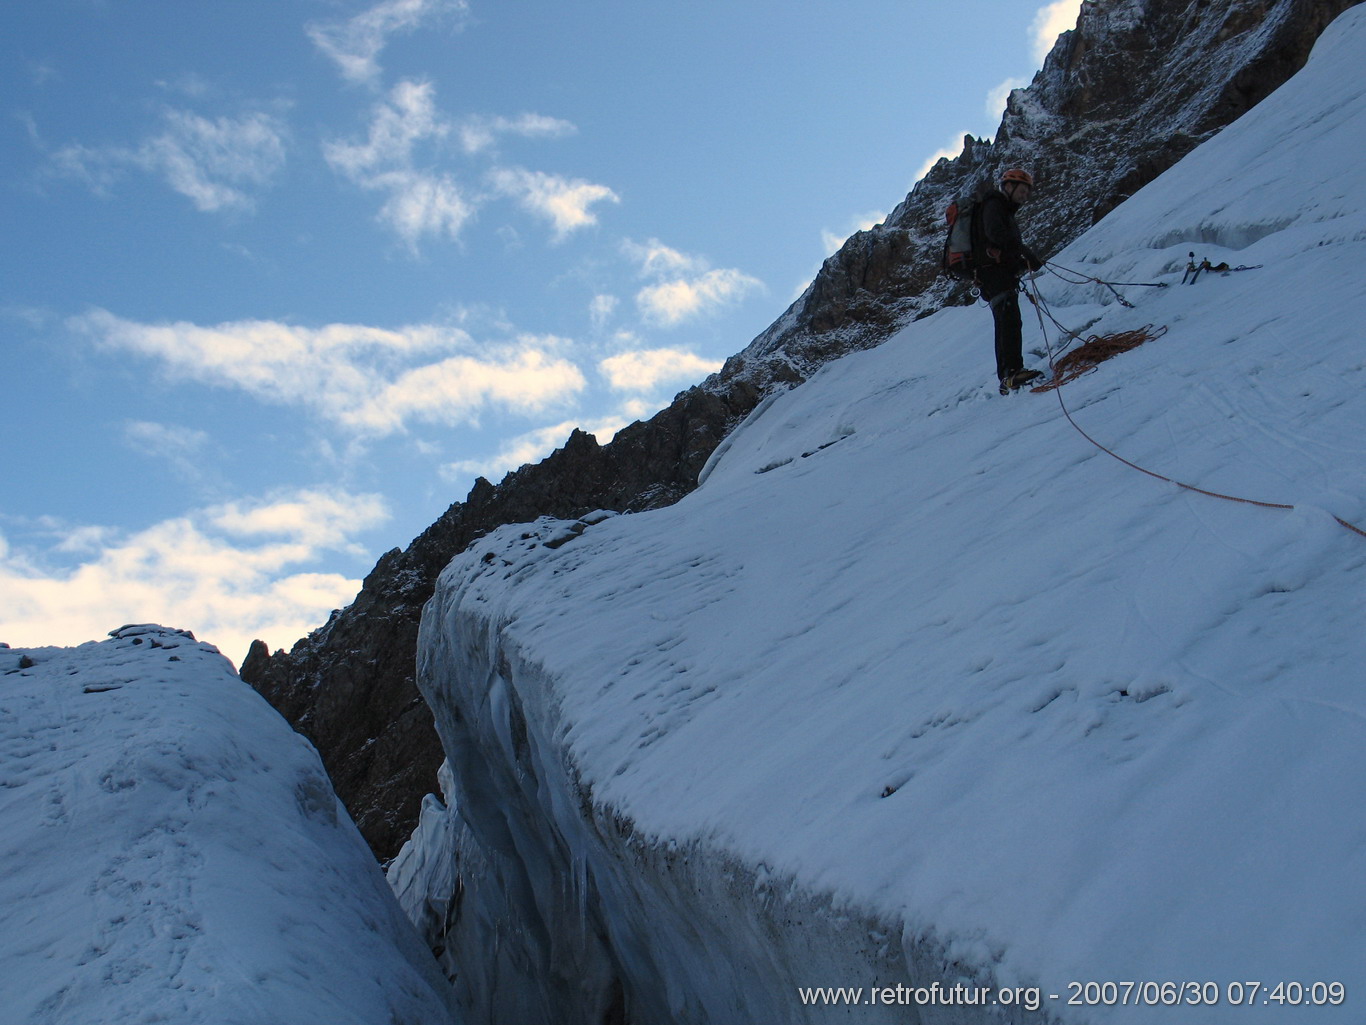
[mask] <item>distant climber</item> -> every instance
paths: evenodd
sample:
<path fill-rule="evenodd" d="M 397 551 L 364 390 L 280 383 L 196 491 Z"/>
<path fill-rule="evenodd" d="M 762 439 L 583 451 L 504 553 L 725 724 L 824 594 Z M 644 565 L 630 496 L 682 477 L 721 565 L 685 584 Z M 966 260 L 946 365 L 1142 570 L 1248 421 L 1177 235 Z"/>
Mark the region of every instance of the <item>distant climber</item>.
<path fill-rule="evenodd" d="M 1023 369 L 1022 324 L 1018 296 L 1020 277 L 1025 272 L 1039 270 L 1044 264 L 1022 240 L 1015 218 L 1016 211 L 1030 198 L 1034 184 L 1032 176 L 1022 169 L 1014 168 L 1002 173 L 999 189 L 990 189 L 981 200 L 977 222 L 978 238 L 974 240 L 977 283 L 993 312 L 997 374 L 1002 396 L 1041 376 L 1039 371 Z"/>

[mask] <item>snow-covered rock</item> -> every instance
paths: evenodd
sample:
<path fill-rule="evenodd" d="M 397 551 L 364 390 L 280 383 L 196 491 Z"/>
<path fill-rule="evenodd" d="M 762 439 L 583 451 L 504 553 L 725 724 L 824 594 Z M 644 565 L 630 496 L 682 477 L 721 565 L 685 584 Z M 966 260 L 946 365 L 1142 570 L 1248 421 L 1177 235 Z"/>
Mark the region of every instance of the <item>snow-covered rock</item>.
<path fill-rule="evenodd" d="M 0 649 L 0 1022 L 27 1025 L 88 1025 L 137 1022 L 355 1025 L 433 1025 L 453 1021 L 445 980 L 402 912 L 359 835 L 337 800 L 314 750 L 241 680 L 217 650 L 182 631 L 144 624 L 114 630 L 110 640 L 72 648 Z"/>
<path fill-rule="evenodd" d="M 994 140 L 966 138 L 960 155 L 937 162 L 879 226 L 855 234 L 832 256 L 789 310 L 706 382 L 709 388 L 744 379 L 767 393 L 774 383 L 802 381 L 831 358 L 881 344 L 899 328 L 965 296 L 965 288 L 940 275 L 946 208 L 1013 166 L 1029 168 L 1039 185 L 1021 220 L 1037 251 L 1051 255 L 1273 91 L 1301 66 L 1322 29 L 1355 0 L 1087 0 L 1074 28 L 1062 34 L 1027 88 L 1012 90 Z M 953 41 L 971 57 L 971 33 L 966 14 L 964 39 Z"/>
<path fill-rule="evenodd" d="M 1366 190 L 1357 171 L 1366 146 L 1366 7 L 1355 7 L 1329 28 L 1303 72 L 1060 253 L 1058 263 L 1122 285 L 1132 309 L 1101 285 L 1039 282 L 1052 314 L 1071 329 L 1102 335 L 1156 323 L 1169 331 L 1056 393 L 996 395 L 987 311 L 949 308 L 910 326 L 884 347 L 843 358 L 765 406 L 732 435 L 698 490 L 673 507 L 573 528 L 552 519 L 495 531 L 450 563 L 424 616 L 419 673 L 450 760 L 444 806 L 434 799 L 392 876 L 447 953 L 461 1000 L 478 1020 L 518 1022 L 1102 1022 L 1349 1022 L 1366 984 L 1366 793 L 1363 595 L 1366 513 L 1366 367 L 1358 312 L 1366 308 Z M 1148 476 L 1102 452 L 1064 417 L 1059 396 L 1079 429 L 1143 469 L 1269 507 L 1219 499 Z M 1256 269 L 1181 282 L 1189 254 Z M 1061 339 L 1030 322 L 1027 343 L 1040 358 Z M 849 987 L 852 1006 L 801 988 Z M 967 1005 L 980 986 L 998 1002 Z"/>

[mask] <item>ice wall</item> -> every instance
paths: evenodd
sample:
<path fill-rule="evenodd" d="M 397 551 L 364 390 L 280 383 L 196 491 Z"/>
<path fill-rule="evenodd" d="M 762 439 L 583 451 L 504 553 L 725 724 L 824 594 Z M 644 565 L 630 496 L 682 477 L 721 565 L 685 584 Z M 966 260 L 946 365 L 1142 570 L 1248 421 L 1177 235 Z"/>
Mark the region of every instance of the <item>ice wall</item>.
<path fill-rule="evenodd" d="M 452 974 L 460 1003 L 492 1021 L 552 1025 L 613 1022 L 703 1023 L 832 1021 L 831 1006 L 801 1004 L 801 987 L 884 987 L 888 1002 L 857 1007 L 858 1021 L 939 1025 L 1045 1021 L 1039 1013 L 943 1003 L 915 1008 L 906 989 L 938 984 L 944 992 L 993 985 L 987 965 L 959 963 L 932 937 L 907 933 L 902 924 L 851 905 L 836 905 L 827 894 L 703 842 L 681 842 L 637 833 L 630 819 L 594 802 L 563 742 L 573 725 L 559 717 L 556 683 L 505 636 L 500 618 L 486 619 L 467 597 L 462 568 L 447 574 L 425 620 L 420 673 L 451 761 L 442 774 L 446 805 L 429 798 L 420 828 L 390 869 L 389 880 Z M 498 575 L 515 573 L 519 554 L 532 559 L 584 525 L 546 520 L 498 532 L 490 540 Z"/>

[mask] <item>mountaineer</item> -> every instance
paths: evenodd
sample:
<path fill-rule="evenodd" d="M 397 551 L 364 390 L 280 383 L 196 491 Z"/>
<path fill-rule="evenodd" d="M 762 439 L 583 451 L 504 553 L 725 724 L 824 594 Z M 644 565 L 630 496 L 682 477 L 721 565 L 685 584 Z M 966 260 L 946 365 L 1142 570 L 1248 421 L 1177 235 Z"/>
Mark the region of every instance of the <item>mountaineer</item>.
<path fill-rule="evenodd" d="M 999 189 L 991 189 L 980 200 L 978 215 L 974 220 L 976 237 L 973 241 L 976 280 L 993 313 L 997 374 L 1002 396 L 1042 375 L 1039 371 L 1023 369 L 1022 326 L 1018 295 L 1021 274 L 1041 269 L 1043 262 L 1023 243 L 1015 217 L 1016 211 L 1030 198 L 1034 184 L 1032 176 L 1022 169 L 1012 168 L 1002 173 Z"/>

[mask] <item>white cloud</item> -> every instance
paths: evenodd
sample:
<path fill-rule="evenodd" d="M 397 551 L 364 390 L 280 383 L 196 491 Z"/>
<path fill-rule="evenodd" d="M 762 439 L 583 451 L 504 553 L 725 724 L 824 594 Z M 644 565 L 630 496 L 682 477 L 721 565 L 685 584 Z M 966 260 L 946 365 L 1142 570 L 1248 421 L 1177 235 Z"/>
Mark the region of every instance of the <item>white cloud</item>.
<path fill-rule="evenodd" d="M 95 553 L 107 545 L 115 532 L 110 528 L 102 526 L 88 526 L 68 527 L 56 524 L 46 524 L 49 531 L 59 536 L 53 550 L 64 553 L 81 554 Z"/>
<path fill-rule="evenodd" d="M 496 482 L 509 472 L 526 464 L 538 462 L 563 444 L 579 423 L 570 420 L 534 430 L 505 441 L 494 455 L 480 459 L 459 460 L 441 467 L 440 473 L 449 480 L 472 476 L 481 476 Z"/>
<path fill-rule="evenodd" d="M 465 0 L 386 0 L 346 21 L 322 24 L 314 22 L 306 27 L 307 35 L 319 49 L 336 64 L 343 77 L 350 81 L 365 84 L 376 83 L 382 73 L 377 58 L 393 34 L 413 30 L 426 21 L 444 15 L 461 15 L 469 9 Z"/>
<path fill-rule="evenodd" d="M 346 324 L 309 328 L 269 321 L 238 321 L 208 327 L 189 323 L 141 324 L 99 310 L 69 322 L 75 330 L 93 337 L 98 344 L 158 360 L 172 378 L 240 390 L 269 403 L 304 407 L 329 422 L 361 435 L 383 435 L 402 430 L 409 419 L 442 423 L 473 422 L 484 408 L 494 406 L 524 414 L 536 413 L 565 400 L 586 386 L 582 372 L 556 353 L 566 346 L 562 339 L 524 335 L 510 343 L 479 349 L 464 330 L 436 325 L 417 325 L 394 330 Z"/>
<path fill-rule="evenodd" d="M 598 223 L 591 208 L 596 202 L 619 202 L 619 197 L 609 188 L 577 179 L 568 179 L 555 175 L 518 168 L 500 168 L 490 172 L 490 180 L 497 191 L 516 200 L 527 210 L 550 221 L 554 228 L 556 239 L 562 239 L 574 230 Z"/>
<path fill-rule="evenodd" d="M 355 495 L 317 490 L 305 490 L 277 497 L 264 504 L 258 501 L 235 501 L 216 506 L 205 513 L 207 522 L 225 534 L 235 538 L 257 538 L 284 537 L 311 550 L 341 550 L 363 555 L 364 549 L 347 541 L 356 530 L 384 522 L 389 517 L 382 499 L 379 495 Z"/>
<path fill-rule="evenodd" d="M 622 243 L 622 251 L 638 265 L 642 277 L 654 277 L 657 282 L 639 289 L 636 296 L 637 307 L 648 320 L 664 326 L 674 326 L 690 318 L 707 313 L 738 301 L 748 294 L 765 286 L 759 280 L 736 269 L 710 269 L 707 260 L 674 250 L 655 239 L 643 244 L 628 240 Z"/>
<path fill-rule="evenodd" d="M 624 404 L 619 414 L 607 416 L 586 424 L 571 419 L 528 432 L 505 441 L 494 455 L 480 459 L 461 460 L 444 465 L 439 471 L 446 479 L 454 481 L 473 476 L 482 476 L 496 483 L 509 472 L 525 465 L 538 463 L 564 444 L 574 429 L 580 428 L 593 435 L 601 446 L 608 444 L 619 430 L 653 410 L 647 403 L 636 400 Z"/>
<path fill-rule="evenodd" d="M 150 456 L 161 458 L 185 458 L 197 455 L 202 451 L 209 439 L 205 432 L 195 429 L 144 421 L 129 421 L 124 426 L 124 439 L 136 450 Z"/>
<path fill-rule="evenodd" d="M 668 348 L 625 352 L 602 360 L 599 364 L 599 369 L 614 390 L 646 392 L 665 382 L 690 382 L 720 370 L 722 362 L 703 359 L 690 351 Z"/>
<path fill-rule="evenodd" d="M 172 109 L 164 113 L 165 130 L 134 147 L 68 145 L 52 155 L 58 171 L 81 179 L 98 192 L 109 189 L 124 169 L 133 168 L 161 176 L 171 188 L 191 199 L 198 210 L 210 212 L 228 209 L 250 209 L 254 202 L 247 189 L 266 186 L 285 163 L 287 129 L 278 117 L 258 110 L 235 118 L 222 117 L 212 120 L 188 111 Z"/>
<path fill-rule="evenodd" d="M 643 244 L 628 240 L 622 242 L 622 252 L 638 264 L 642 276 L 655 277 L 705 272 L 708 268 L 706 261 L 700 258 L 686 255 L 665 245 L 657 239 L 651 239 Z"/>
<path fill-rule="evenodd" d="M 389 193 L 378 217 L 414 250 L 424 236 L 433 235 L 457 238 L 476 207 L 450 175 L 421 170 L 414 166 L 414 148 L 421 142 L 443 140 L 453 129 L 436 109 L 432 84 L 406 80 L 395 85 L 386 100 L 376 103 L 366 138 L 363 142 L 334 141 L 323 144 L 324 157 L 332 168 L 362 188 Z"/>
<path fill-rule="evenodd" d="M 602 328 L 609 321 L 619 304 L 618 297 L 607 294 L 599 294 L 594 296 L 589 305 L 589 311 L 592 324 L 596 328 Z"/>
<path fill-rule="evenodd" d="M 386 99 L 375 104 L 366 140 L 361 143 L 330 142 L 323 145 L 324 156 L 333 168 L 358 181 L 386 170 L 411 165 L 415 143 L 429 139 L 439 139 L 450 133 L 451 127 L 436 109 L 433 84 L 405 79 L 395 85 Z"/>
<path fill-rule="evenodd" d="M 211 82 L 197 73 L 190 72 L 179 75 L 174 78 L 158 80 L 154 83 L 158 88 L 171 93 L 176 93 L 195 99 L 203 99 L 216 92 Z"/>
<path fill-rule="evenodd" d="M 1035 62 L 1041 64 L 1056 42 L 1060 34 L 1075 27 L 1081 6 L 1081 0 L 1057 0 L 1038 9 L 1030 27 L 1031 55 Z M 988 92 L 985 101 L 985 111 L 988 117 L 994 121 L 1002 116 L 1011 92 L 1029 85 L 1029 78 L 1013 77 L 1003 81 Z M 952 152 L 944 151 L 935 155 L 957 155 L 958 149 Z"/>
<path fill-rule="evenodd" d="M 200 482 L 205 476 L 205 451 L 209 443 L 209 437 L 205 432 L 189 428 L 144 421 L 128 421 L 123 426 L 124 442 L 133 450 L 165 464 L 187 479 Z"/>
<path fill-rule="evenodd" d="M 1051 50 L 1060 34 L 1075 27 L 1081 6 L 1081 0 L 1054 0 L 1038 10 L 1030 28 L 1033 46 L 1033 58 L 1040 64 Z"/>
<path fill-rule="evenodd" d="M 986 98 L 984 109 L 990 118 L 997 121 L 1002 117 L 1011 92 L 1028 85 L 1029 81 L 1024 78 L 1008 78 L 990 90 Z"/>
<path fill-rule="evenodd" d="M 389 193 L 378 217 L 414 250 L 425 235 L 446 236 L 454 240 L 487 196 L 474 196 L 449 174 L 418 167 L 417 151 L 420 144 L 438 146 L 455 137 L 471 155 L 489 149 L 499 135 L 555 137 L 576 131 L 570 122 L 535 114 L 524 114 L 515 118 L 476 117 L 457 126 L 437 109 L 433 84 L 404 79 L 374 105 L 366 137 L 359 141 L 332 140 L 322 146 L 326 161 L 337 172 L 362 188 Z M 487 174 L 494 194 L 514 199 L 529 211 L 552 222 L 557 240 L 580 228 L 597 223 L 592 207 L 599 202 L 619 202 L 617 195 L 605 186 L 522 168 L 497 167 Z"/>
<path fill-rule="evenodd" d="M 367 183 L 368 187 L 388 190 L 390 195 L 379 211 L 379 219 L 415 249 L 417 241 L 425 235 L 443 235 L 452 239 L 457 239 L 464 225 L 474 212 L 473 204 L 449 175 L 434 175 L 411 171 L 396 171 L 376 176 Z"/>
<path fill-rule="evenodd" d="M 645 419 L 652 415 L 659 410 L 658 406 L 644 399 L 636 398 L 627 400 L 622 404 L 620 413 L 621 421 L 619 426 L 614 429 L 618 430 L 632 422 Z"/>
<path fill-rule="evenodd" d="M 389 515 L 380 496 L 321 490 L 304 491 L 199 510 L 132 532 L 89 526 L 68 528 L 48 551 L 16 550 L 0 536 L 0 605 L 6 642 L 27 645 L 68 645 L 99 637 L 123 623 L 150 621 L 190 629 L 240 663 L 252 639 L 259 636 L 273 646 L 286 646 L 324 620 L 331 609 L 347 604 L 361 584 L 340 574 L 309 572 L 304 567 L 327 550 L 357 551 L 352 536 L 386 521 Z M 85 556 L 72 568 L 54 554 L 73 552 Z"/>
<path fill-rule="evenodd" d="M 872 212 L 855 216 L 851 219 L 843 233 L 822 230 L 822 240 L 824 251 L 829 254 L 839 250 L 850 236 L 860 231 L 866 231 L 871 229 L 884 221 L 886 217 L 886 212 Z M 917 179 L 923 175 L 923 170 Z"/>
<path fill-rule="evenodd" d="M 515 118 L 476 116 L 466 119 L 458 129 L 462 145 L 466 152 L 472 154 L 481 152 L 494 146 L 499 136 L 510 135 L 528 138 L 558 138 L 577 133 L 577 128 L 573 123 L 560 119 L 532 113 L 525 113 Z"/>
<path fill-rule="evenodd" d="M 954 159 L 963 153 L 963 139 L 967 133 L 961 132 L 955 136 L 955 141 L 941 148 L 930 155 L 916 171 L 913 181 L 918 182 L 942 159 Z M 996 107 L 990 115 L 999 121 L 1002 108 Z"/>
<path fill-rule="evenodd" d="M 719 269 L 709 271 L 690 279 L 681 278 L 645 287 L 636 294 L 637 305 L 648 319 L 664 326 L 674 326 L 688 319 L 736 302 L 751 292 L 764 286 L 758 280 L 735 269 Z"/>
<path fill-rule="evenodd" d="M 526 414 L 546 408 L 581 390 L 585 383 L 582 373 L 571 363 L 551 355 L 537 345 L 537 340 L 528 339 L 522 347 L 504 352 L 498 360 L 461 356 L 406 371 L 356 411 L 353 420 L 364 428 L 382 433 L 398 429 L 407 418 L 441 422 L 473 421 L 475 413 L 485 405 L 498 405 Z"/>

